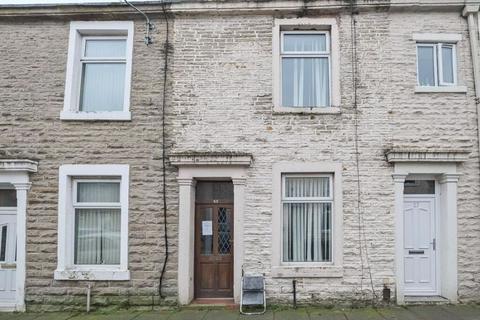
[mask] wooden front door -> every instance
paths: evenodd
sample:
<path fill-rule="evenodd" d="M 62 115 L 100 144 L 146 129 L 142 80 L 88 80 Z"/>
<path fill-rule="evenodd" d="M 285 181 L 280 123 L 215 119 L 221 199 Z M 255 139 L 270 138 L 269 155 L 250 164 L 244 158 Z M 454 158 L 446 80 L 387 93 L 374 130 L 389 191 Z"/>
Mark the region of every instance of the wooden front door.
<path fill-rule="evenodd" d="M 233 205 L 229 204 L 198 204 L 196 207 L 195 256 L 195 298 L 228 298 L 233 297 Z"/>

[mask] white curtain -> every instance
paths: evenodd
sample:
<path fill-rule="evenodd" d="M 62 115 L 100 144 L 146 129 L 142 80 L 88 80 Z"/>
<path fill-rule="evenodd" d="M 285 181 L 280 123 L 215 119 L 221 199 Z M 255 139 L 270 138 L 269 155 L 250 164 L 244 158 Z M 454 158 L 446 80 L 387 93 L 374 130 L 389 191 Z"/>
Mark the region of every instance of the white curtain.
<path fill-rule="evenodd" d="M 111 203 L 116 203 L 120 202 L 120 191 L 119 193 L 120 186 L 120 182 L 77 182 L 77 202 L 87 202 L 96 203 L 100 202 Z"/>
<path fill-rule="evenodd" d="M 329 105 L 329 63 L 327 57 L 310 57 L 306 58 L 296 57 L 284 57 L 282 59 L 282 84 L 283 106 L 290 107 L 324 107 Z M 322 52 L 326 50 L 326 36 L 322 34 L 286 34 L 284 37 L 284 52 L 290 54 L 298 52 L 300 54 L 311 52 Z"/>
<path fill-rule="evenodd" d="M 291 262 L 310 262 L 331 261 L 331 203 L 284 203 L 283 207 L 284 221 L 284 234 L 283 239 L 284 257 L 284 261 Z"/>
<path fill-rule="evenodd" d="M 75 264 L 120 264 L 120 238 L 121 218 L 120 209 L 76 209 L 75 234 Z"/>
<path fill-rule="evenodd" d="M 322 107 L 329 106 L 329 67 L 328 58 L 324 57 L 320 58 L 288 58 L 284 57 L 282 61 L 283 66 L 282 77 L 282 81 L 283 105 L 287 107 Z"/>
<path fill-rule="evenodd" d="M 330 197 L 330 186 L 329 181 L 331 180 L 327 177 L 285 177 L 285 197 L 289 198 L 308 197 Z"/>

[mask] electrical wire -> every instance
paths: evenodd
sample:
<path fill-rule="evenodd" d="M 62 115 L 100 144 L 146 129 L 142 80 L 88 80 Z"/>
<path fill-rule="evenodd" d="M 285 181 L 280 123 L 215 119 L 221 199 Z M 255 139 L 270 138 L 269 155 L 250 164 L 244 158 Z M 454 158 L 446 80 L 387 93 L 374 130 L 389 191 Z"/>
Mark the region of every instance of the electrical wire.
<path fill-rule="evenodd" d="M 162 172 L 163 204 L 164 236 L 165 252 L 163 264 L 159 280 L 159 287 L 158 289 L 160 298 L 164 298 L 162 291 L 164 277 L 169 256 L 168 230 L 167 219 L 167 203 L 166 196 L 167 198 L 166 183 L 166 137 L 165 135 L 166 131 L 165 114 L 167 82 L 169 51 L 170 44 L 169 43 L 169 22 L 165 4 L 165 0 L 161 2 L 163 17 L 165 22 L 166 36 L 165 34 L 164 57 L 163 91 L 162 94 L 162 121 L 161 119 L 162 127 Z"/>

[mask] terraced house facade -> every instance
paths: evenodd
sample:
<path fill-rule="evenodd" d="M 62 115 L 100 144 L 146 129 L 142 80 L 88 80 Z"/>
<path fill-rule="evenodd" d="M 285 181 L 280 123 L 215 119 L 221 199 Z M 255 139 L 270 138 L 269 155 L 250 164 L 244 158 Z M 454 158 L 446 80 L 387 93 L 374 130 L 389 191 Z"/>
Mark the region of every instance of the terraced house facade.
<path fill-rule="evenodd" d="M 270 303 L 291 303 L 294 279 L 299 304 L 366 303 L 383 299 L 383 288 L 390 289 L 392 301 L 401 304 L 416 301 L 480 302 L 480 190 L 478 106 L 480 91 L 478 2 L 461 0 L 295 1 L 207 1 L 136 3 L 156 27 L 148 28 L 144 16 L 126 4 L 39 6 L 0 6 L 0 306 L 5 310 L 63 310 L 84 308 L 88 291 L 93 307 L 182 304 L 205 298 L 239 299 L 241 272 L 265 274 L 267 298 Z"/>

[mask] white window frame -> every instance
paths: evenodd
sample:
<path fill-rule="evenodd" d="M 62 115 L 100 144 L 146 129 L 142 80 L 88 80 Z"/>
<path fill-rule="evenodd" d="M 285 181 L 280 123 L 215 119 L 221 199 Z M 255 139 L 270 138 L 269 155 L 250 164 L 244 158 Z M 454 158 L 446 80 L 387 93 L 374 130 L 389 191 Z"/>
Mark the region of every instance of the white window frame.
<path fill-rule="evenodd" d="M 130 105 L 133 41 L 134 25 L 132 21 L 75 21 L 70 23 L 70 29 L 65 89 L 64 108 L 60 115 L 60 119 L 65 120 L 100 120 L 127 121 L 131 120 Z M 86 39 L 118 39 L 120 38 L 126 39 L 126 54 L 125 58 L 105 58 L 97 59 L 94 61 L 110 62 L 125 61 L 125 78 L 123 107 L 123 111 L 112 111 L 90 112 L 79 111 L 79 107 L 81 91 L 81 86 L 82 68 L 85 60 L 84 53 Z"/>
<path fill-rule="evenodd" d="M 417 43 L 417 82 L 418 86 L 421 86 L 419 77 L 419 73 L 420 65 L 419 67 L 418 48 L 421 47 L 426 47 L 433 48 L 434 56 L 433 54 L 434 72 L 434 87 L 445 86 L 455 86 L 457 83 L 457 78 L 456 55 L 456 45 L 449 43 Z M 453 82 L 451 83 L 445 82 L 443 79 L 443 63 L 442 48 L 444 47 L 448 47 L 452 48 L 452 52 Z"/>
<path fill-rule="evenodd" d="M 302 265 L 308 266 L 312 264 L 333 265 L 333 237 L 335 209 L 334 197 L 333 174 L 324 174 L 316 173 L 312 174 L 306 173 L 283 173 L 282 177 L 281 216 L 282 222 L 281 245 L 282 243 L 281 256 L 281 264 L 287 266 L 291 265 L 295 266 Z M 286 261 L 284 256 L 283 239 L 284 234 L 283 230 L 285 226 L 283 218 L 283 203 L 331 203 L 331 224 L 330 255 L 331 261 L 305 262 L 294 262 Z M 286 197 L 286 179 L 291 177 L 306 178 L 329 178 L 329 183 L 330 197 Z"/>
<path fill-rule="evenodd" d="M 343 216 L 342 193 L 342 163 L 330 163 L 316 162 L 308 163 L 286 162 L 273 164 L 273 173 L 272 182 L 273 186 L 272 199 L 272 277 L 278 277 L 337 278 L 343 276 Z M 298 176 L 306 177 L 330 177 L 331 196 L 326 198 L 315 198 L 315 201 L 332 201 L 331 254 L 331 261 L 325 262 L 286 262 L 283 258 L 283 197 L 285 189 L 285 177 Z M 307 200 L 312 200 L 312 198 L 297 198 L 303 202 Z"/>
<path fill-rule="evenodd" d="M 93 183 L 103 183 L 107 182 L 120 183 L 121 187 L 121 179 L 92 179 L 78 178 L 72 177 L 73 190 L 72 191 L 72 211 L 74 216 L 73 219 L 75 219 L 75 214 L 76 209 L 121 209 L 121 194 L 120 197 L 120 201 L 112 203 L 102 202 L 98 203 L 90 202 L 78 202 L 78 183 L 84 183 L 82 182 Z M 118 267 L 118 265 L 96 264 L 92 265 L 82 264 L 74 265 L 75 268 L 86 269 L 90 270 L 95 268 L 99 266 L 105 266 Z M 72 250 L 75 255 L 75 244 Z M 75 225 L 74 228 L 75 231 Z"/>
<path fill-rule="evenodd" d="M 273 66 L 273 92 L 274 112 L 281 113 L 306 113 L 329 114 L 335 114 L 340 113 L 340 59 L 339 34 L 337 20 L 333 18 L 297 18 L 293 19 L 275 19 L 274 23 L 272 44 Z M 329 91 L 330 105 L 326 107 L 325 106 L 307 107 L 284 107 L 282 101 L 282 63 L 283 57 L 318 57 L 324 57 L 328 55 L 329 59 Z M 297 52 L 293 53 L 283 52 L 283 39 L 285 34 L 310 34 L 327 34 L 327 47 L 328 51 L 315 53 L 309 52 L 301 53 Z"/>
<path fill-rule="evenodd" d="M 457 58 L 457 43 L 463 39 L 461 34 L 438 33 L 440 34 L 432 33 L 415 33 L 412 38 L 416 43 L 415 49 L 416 51 L 416 82 L 415 93 L 433 93 L 437 92 L 439 93 L 443 92 L 448 93 L 467 93 L 467 86 L 459 85 L 458 80 L 458 71 L 459 73 Z M 435 76 L 434 74 L 435 85 L 431 86 L 421 86 L 419 80 L 419 70 L 418 47 L 434 47 L 434 68 Z M 448 83 L 443 80 L 442 48 L 442 47 L 452 47 L 453 81 L 453 83 Z"/>
<path fill-rule="evenodd" d="M 328 108 L 331 106 L 331 102 L 332 98 L 331 93 L 332 84 L 331 77 L 331 56 L 330 31 L 316 31 L 306 30 L 304 31 L 281 31 L 280 58 L 280 65 L 279 69 L 281 81 L 283 81 L 283 72 L 282 74 L 283 66 L 282 68 L 284 58 L 327 58 L 328 64 L 329 92 L 329 101 L 327 106 L 303 107 L 299 107 L 303 109 L 322 108 Z M 307 34 L 325 35 L 326 47 L 326 51 L 307 51 L 303 52 L 299 51 L 293 51 L 289 52 L 284 50 L 284 39 L 285 35 L 309 35 Z M 283 95 L 282 86 L 280 86 L 280 90 L 281 108 L 298 108 L 291 106 L 284 106 L 283 101 Z"/>
<path fill-rule="evenodd" d="M 438 43 L 437 45 L 438 55 L 437 53 L 438 63 L 438 76 L 439 74 L 438 81 L 440 86 L 453 86 L 457 85 L 457 63 L 456 46 L 455 44 L 447 43 Z M 453 78 L 453 82 L 449 83 L 444 81 L 443 76 L 443 55 L 442 50 L 444 47 L 448 47 L 452 48 L 452 58 Z"/>
<path fill-rule="evenodd" d="M 130 279 L 130 273 L 128 269 L 128 207 L 129 185 L 129 165 L 61 165 L 59 172 L 59 196 L 58 219 L 58 263 L 54 275 L 54 279 L 59 280 L 116 280 L 121 281 Z M 74 210 L 78 205 L 75 199 L 77 183 L 86 181 L 103 182 L 120 181 L 120 201 L 121 217 L 120 264 L 116 265 L 74 265 L 74 227 L 75 221 Z M 119 206 L 113 203 L 109 204 L 103 203 L 82 203 L 81 207 L 97 207 L 102 206 L 106 207 Z"/>

